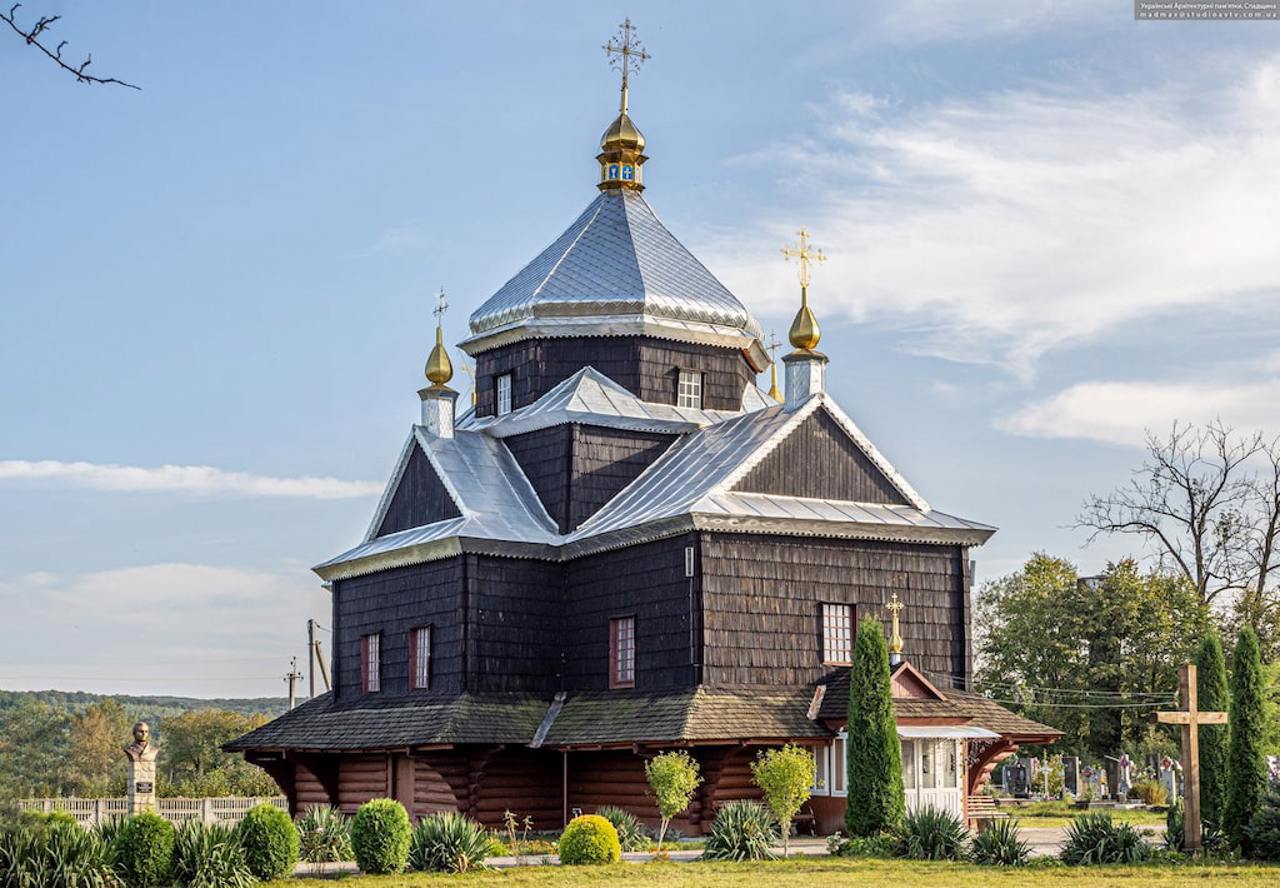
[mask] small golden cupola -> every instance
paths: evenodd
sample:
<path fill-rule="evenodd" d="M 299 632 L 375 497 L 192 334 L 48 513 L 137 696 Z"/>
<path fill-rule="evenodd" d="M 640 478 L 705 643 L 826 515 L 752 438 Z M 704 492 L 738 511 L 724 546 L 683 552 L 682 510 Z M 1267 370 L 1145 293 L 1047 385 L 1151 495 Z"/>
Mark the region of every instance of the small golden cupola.
<path fill-rule="evenodd" d="M 441 289 L 434 312 L 437 320 L 436 341 L 425 366 L 425 375 L 430 384 L 418 391 L 422 408 L 422 425 L 432 436 L 440 438 L 452 438 L 454 433 L 454 423 L 457 392 L 447 386 L 453 375 L 453 366 L 443 342 L 443 316 L 448 307 L 445 292 Z"/>
<path fill-rule="evenodd" d="M 600 167 L 600 178 L 598 186 L 601 190 L 622 189 L 643 190 L 642 166 L 648 158 L 643 154 L 645 138 L 630 117 L 628 111 L 630 74 L 638 70 L 641 64 L 650 57 L 636 37 L 634 28 L 628 17 L 620 26 L 619 34 L 602 46 L 610 60 L 611 65 L 621 71 L 620 112 L 601 137 L 601 152 L 597 157 Z"/>
<path fill-rule="evenodd" d="M 801 291 L 801 305 L 789 329 L 789 339 L 795 351 L 782 358 L 786 368 L 786 390 L 784 403 L 787 410 L 795 410 L 812 396 L 824 393 L 827 357 L 815 350 L 820 340 L 821 330 L 808 301 L 811 263 L 824 263 L 826 256 L 810 244 L 808 231 L 802 227 L 799 232 L 798 246 L 782 248 L 783 257 L 788 261 L 793 258 L 798 260 Z"/>
<path fill-rule="evenodd" d="M 436 340 L 425 367 L 425 376 L 432 385 L 437 388 L 443 387 L 453 378 L 453 366 L 443 341 L 442 317 L 444 312 L 448 307 L 445 295 L 442 289 L 438 297 L 438 303 L 434 312 L 437 317 Z"/>

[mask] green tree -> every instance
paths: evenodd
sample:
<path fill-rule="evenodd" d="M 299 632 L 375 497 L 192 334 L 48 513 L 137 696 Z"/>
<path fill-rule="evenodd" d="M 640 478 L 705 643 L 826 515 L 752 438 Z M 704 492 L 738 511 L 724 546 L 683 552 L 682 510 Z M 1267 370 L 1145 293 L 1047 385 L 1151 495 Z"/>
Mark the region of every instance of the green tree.
<path fill-rule="evenodd" d="M 1267 787 L 1267 767 L 1262 748 L 1264 692 L 1258 637 L 1252 628 L 1246 626 L 1240 630 L 1233 655 L 1230 708 L 1228 774 L 1224 828 L 1232 844 L 1248 855 L 1250 844 L 1247 827 L 1254 813 L 1258 810 Z"/>
<path fill-rule="evenodd" d="M 1227 725 L 1207 725 L 1199 728 L 1199 752 L 1201 783 L 1201 809 L 1204 820 L 1221 827 L 1227 789 L 1229 729 Z M 1197 668 L 1197 692 L 1199 708 L 1208 711 L 1227 711 L 1229 707 L 1229 693 L 1227 672 L 1221 642 L 1217 633 L 1211 631 L 1202 638 L 1195 660 Z"/>
<path fill-rule="evenodd" d="M 673 751 L 659 754 L 645 763 L 646 778 L 658 808 L 660 816 L 660 828 L 658 838 L 658 849 L 660 853 L 665 834 L 671 819 L 687 808 L 702 780 L 698 763 L 686 751 Z"/>
<path fill-rule="evenodd" d="M 78 794 L 88 796 L 103 796 L 120 794 L 123 789 L 125 768 L 121 748 L 130 741 L 132 721 L 122 705 L 112 698 L 91 705 L 71 718 L 69 729 L 68 765 Z"/>
<path fill-rule="evenodd" d="M 66 763 L 66 757 L 70 720 L 67 714 L 48 704 L 21 698 L 16 704 L 0 710 L 0 798 L 67 794 L 72 782 Z"/>
<path fill-rule="evenodd" d="M 751 766 L 754 781 L 762 791 L 765 803 L 779 824 L 783 842 L 784 857 L 788 856 L 789 838 L 793 819 L 803 805 L 809 800 L 815 777 L 815 760 L 812 752 L 806 748 L 794 745 L 787 745 L 779 749 L 772 749 L 761 752 Z"/>
<path fill-rule="evenodd" d="M 219 709 L 203 709 L 183 713 L 166 719 L 162 723 L 161 764 L 167 779 L 166 792 L 191 796 L 220 795 L 263 796 L 279 794 L 278 787 L 265 772 L 234 754 L 226 753 L 220 749 L 223 744 L 265 723 L 269 719 L 262 715 L 250 715 Z"/>
<path fill-rule="evenodd" d="M 851 836 L 871 836 L 893 830 L 901 824 L 905 811 L 905 799 L 902 775 L 901 749 L 896 730 L 896 719 L 892 701 L 888 649 L 880 621 L 865 619 L 859 624 L 850 672 L 850 694 L 847 724 L 847 775 L 846 826 Z"/>

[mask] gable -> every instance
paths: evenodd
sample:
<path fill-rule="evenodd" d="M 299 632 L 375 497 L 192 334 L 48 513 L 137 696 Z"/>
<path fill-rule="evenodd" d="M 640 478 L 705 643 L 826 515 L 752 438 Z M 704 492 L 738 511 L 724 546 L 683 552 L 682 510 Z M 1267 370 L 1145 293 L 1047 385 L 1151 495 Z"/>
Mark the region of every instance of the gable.
<path fill-rule="evenodd" d="M 416 443 L 412 446 L 409 458 L 386 512 L 375 536 L 382 536 L 443 520 L 461 517 L 461 513 L 426 456 Z"/>
<path fill-rule="evenodd" d="M 569 495 L 568 480 L 569 439 L 573 426 L 565 424 L 507 437 L 503 441 L 530 483 L 546 511 L 562 534 L 567 524 Z"/>
<path fill-rule="evenodd" d="M 912 505 L 887 477 L 824 409 L 819 409 L 806 419 L 757 465 L 752 468 L 731 490 L 737 491 L 844 501 L 900 505 Z"/>
<path fill-rule="evenodd" d="M 898 663 L 891 672 L 891 692 L 893 700 L 924 700 L 945 701 L 946 697 L 920 672 L 906 660 Z"/>

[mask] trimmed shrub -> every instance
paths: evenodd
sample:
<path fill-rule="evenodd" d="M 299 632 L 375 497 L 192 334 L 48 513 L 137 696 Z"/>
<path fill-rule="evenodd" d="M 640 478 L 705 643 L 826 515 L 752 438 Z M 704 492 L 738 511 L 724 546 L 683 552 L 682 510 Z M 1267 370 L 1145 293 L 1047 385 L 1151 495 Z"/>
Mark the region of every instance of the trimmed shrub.
<path fill-rule="evenodd" d="M 291 875 L 298 861 L 300 842 L 298 832 L 288 813 L 270 803 L 264 802 L 249 810 L 239 824 L 238 833 L 247 863 L 254 876 L 265 881 Z"/>
<path fill-rule="evenodd" d="M 1114 823 L 1109 813 L 1093 813 L 1077 816 L 1069 826 L 1060 854 L 1061 861 L 1071 866 L 1141 862 L 1150 858 L 1151 850 L 1139 832 L 1127 823 Z"/>
<path fill-rule="evenodd" d="M 1214 824 L 1222 824 L 1225 810 L 1228 777 L 1229 725 L 1206 725 L 1199 728 L 1199 757 L 1201 781 L 1201 810 L 1203 819 Z M 1201 640 L 1196 656 L 1198 707 L 1206 711 L 1228 711 L 1230 698 L 1227 672 L 1221 641 L 1216 632 L 1209 631 Z"/>
<path fill-rule="evenodd" d="M 412 832 L 408 815 L 403 805 L 392 799 L 373 799 L 360 806 L 351 822 L 351 836 L 354 855 L 359 868 L 368 875 L 399 873 L 404 870 L 407 862 Z"/>
<path fill-rule="evenodd" d="M 1030 860 L 1031 847 L 1022 841 L 1018 824 L 1013 819 L 999 819 L 991 822 L 985 829 L 974 836 L 971 842 L 969 856 L 971 861 L 979 865 L 1023 866 Z"/>
<path fill-rule="evenodd" d="M 583 815 L 572 819 L 565 829 L 559 841 L 559 855 L 561 864 L 572 865 L 605 864 L 621 861 L 621 849 L 617 831 L 607 819 L 598 815 Z"/>
<path fill-rule="evenodd" d="M 896 834 L 898 855 L 907 859 L 922 860 L 961 860 L 964 856 L 968 833 L 963 824 L 956 816 L 948 812 L 931 806 L 927 806 L 908 813 Z"/>
<path fill-rule="evenodd" d="M 127 888 L 154 888 L 168 884 L 172 876 L 174 863 L 175 829 L 170 822 L 153 813 L 141 813 L 126 820 L 119 830 L 114 845 L 115 871 Z"/>
<path fill-rule="evenodd" d="M 706 841 L 703 858 L 710 860 L 762 860 L 774 858 L 773 848 L 780 838 L 776 821 L 764 806 L 755 801 L 731 801 L 722 806 L 716 816 L 711 832 Z"/>
<path fill-rule="evenodd" d="M 846 837 L 839 832 L 828 838 L 828 852 L 835 856 L 855 858 L 885 859 L 894 857 L 896 849 L 896 842 L 893 836 L 886 834 L 869 837 Z"/>
<path fill-rule="evenodd" d="M 174 880 L 186 888 L 247 888 L 257 881 L 247 862 L 237 828 L 221 824 L 207 825 L 192 819 L 176 830 Z"/>
<path fill-rule="evenodd" d="M 300 859 L 310 863 L 321 864 L 353 860 L 350 819 L 335 808 L 323 806 L 314 806 L 307 809 L 296 821 L 300 842 Z"/>
<path fill-rule="evenodd" d="M 435 814 L 422 819 L 413 830 L 408 861 L 409 868 L 420 871 L 463 873 L 481 866 L 490 849 L 490 838 L 481 825 L 459 813 L 450 811 Z"/>
<path fill-rule="evenodd" d="M 77 824 L 57 819 L 0 830 L 0 886 L 19 888 L 115 888 L 117 881 L 112 866 L 111 850 L 94 831 L 83 829 Z"/>
<path fill-rule="evenodd" d="M 1137 782 L 1133 787 L 1132 794 L 1149 806 L 1158 807 L 1165 807 L 1168 803 L 1168 793 L 1164 784 L 1157 780 L 1151 779 L 1145 779 Z"/>
<path fill-rule="evenodd" d="M 657 841 L 660 852 L 671 819 L 688 807 L 698 786 L 702 781 L 699 764 L 687 751 L 673 751 L 659 754 L 645 763 L 646 778 L 661 817 Z"/>
<path fill-rule="evenodd" d="M 859 624 L 850 673 L 850 692 L 847 727 L 847 800 L 845 822 L 850 836 L 870 836 L 894 831 L 902 824 L 905 810 L 905 797 L 902 778 L 901 754 L 892 699 L 887 646 L 881 624 L 877 620 L 865 619 Z"/>
<path fill-rule="evenodd" d="M 1264 799 L 1249 823 L 1249 834 L 1254 855 L 1259 859 L 1280 863 L 1280 790 L 1272 790 Z"/>
<path fill-rule="evenodd" d="M 751 765 L 754 783 L 762 790 L 765 803 L 779 825 L 782 837 L 784 858 L 789 853 L 789 839 L 793 818 L 810 798 L 815 778 L 815 760 L 812 752 L 802 746 L 788 745 L 781 748 L 762 751 Z"/>
<path fill-rule="evenodd" d="M 1265 726 L 1263 681 L 1258 638 L 1252 627 L 1246 626 L 1240 630 L 1233 658 L 1229 715 L 1228 781 L 1222 826 L 1231 844 L 1247 855 L 1251 854 L 1251 840 L 1247 830 L 1251 819 L 1260 808 L 1267 785 L 1267 767 L 1262 746 Z"/>
<path fill-rule="evenodd" d="M 627 852 L 644 850 L 648 845 L 648 836 L 644 828 L 634 814 L 622 808 L 615 806 L 606 805 L 598 808 L 596 813 L 610 822 L 618 833 L 619 840 L 622 851 Z"/>

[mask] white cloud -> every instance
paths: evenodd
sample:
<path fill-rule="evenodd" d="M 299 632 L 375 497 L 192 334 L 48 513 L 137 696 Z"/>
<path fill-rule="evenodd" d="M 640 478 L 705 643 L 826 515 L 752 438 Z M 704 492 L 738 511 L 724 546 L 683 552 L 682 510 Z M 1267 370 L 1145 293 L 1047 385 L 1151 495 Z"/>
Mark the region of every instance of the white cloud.
<path fill-rule="evenodd" d="M 79 487 L 110 491 L 167 491 L 213 495 L 339 499 L 380 494 L 384 485 L 374 482 L 341 480 L 329 477 L 302 477 L 286 478 L 227 471 L 207 466 L 176 466 L 143 467 L 83 462 L 8 460 L 0 460 L 0 481 L 53 481 Z"/>
<path fill-rule="evenodd" d="M 1176 84 L 1120 95 L 1081 94 L 1050 86 L 949 101 L 889 117 L 856 95 L 829 123 L 825 142 L 781 146 L 768 159 L 815 205 L 789 224 L 766 222 L 754 236 L 713 245 L 708 259 L 730 286 L 770 313 L 789 318 L 795 299 L 794 270 L 777 261 L 777 247 L 804 220 L 830 259 L 815 275 L 813 299 L 820 318 L 841 315 L 909 331 L 914 350 L 959 361 L 996 363 L 1028 380 L 1043 353 L 1169 312 L 1260 305 L 1273 316 L 1280 287 L 1280 164 L 1280 59 L 1243 71 L 1238 84 Z M 763 163 L 759 154 L 742 162 Z"/>
<path fill-rule="evenodd" d="M 1235 374 L 1217 374 L 1204 378 L 1183 380 L 1093 381 L 1073 385 L 1039 402 L 1026 405 L 998 422 L 998 427 L 1015 434 L 1038 437 L 1084 439 L 1131 446 L 1143 446 L 1146 430 L 1164 434 L 1175 421 L 1203 424 L 1216 419 L 1245 431 L 1262 430 L 1274 435 L 1280 432 L 1280 404 L 1275 397 L 1280 388 L 1280 371 L 1275 356 L 1260 362 L 1256 373 L 1244 368 Z"/>
<path fill-rule="evenodd" d="M 1102 15 L 1112 18 L 1132 16 L 1132 11 L 1113 0 L 969 0 L 965 2 L 946 2 L 942 0 L 895 0 L 880 20 L 876 29 L 880 37 L 913 41 L 954 40 L 974 37 L 1007 35 L 1019 32 L 1030 32 L 1096 18 Z"/>
<path fill-rule="evenodd" d="M 13 626 L 23 629 L 12 634 L 0 656 L 0 684 L 6 687 L 83 689 L 105 692 L 159 692 L 213 695 L 281 694 L 283 687 L 278 677 L 286 672 L 291 654 L 305 657 L 305 620 L 312 616 L 328 622 L 329 600 L 318 579 L 305 570 L 261 570 L 187 563 L 160 563 L 81 573 L 38 573 L 0 578 L 0 595 Z"/>

